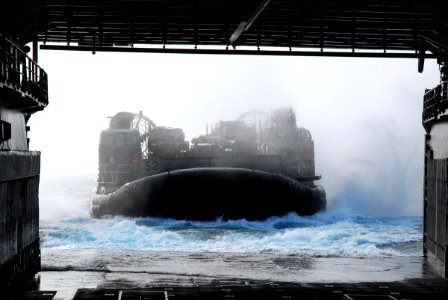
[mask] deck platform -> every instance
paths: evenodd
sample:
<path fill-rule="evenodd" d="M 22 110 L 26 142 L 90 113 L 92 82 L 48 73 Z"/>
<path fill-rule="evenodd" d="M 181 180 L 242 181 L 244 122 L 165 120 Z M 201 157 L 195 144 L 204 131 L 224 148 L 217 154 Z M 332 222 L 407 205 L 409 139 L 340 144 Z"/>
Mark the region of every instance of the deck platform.
<path fill-rule="evenodd" d="M 313 257 L 268 253 L 243 253 L 138 251 L 101 249 L 82 249 L 70 250 L 54 249 L 43 251 L 42 261 L 43 266 L 39 276 L 39 286 L 32 292 L 33 298 L 22 298 L 29 299 L 73 300 L 100 299 L 120 300 L 129 299 L 338 299 L 448 299 L 448 280 L 442 277 L 438 268 L 437 259 L 433 257 Z M 53 298 L 47 298 L 50 290 L 56 292 Z"/>

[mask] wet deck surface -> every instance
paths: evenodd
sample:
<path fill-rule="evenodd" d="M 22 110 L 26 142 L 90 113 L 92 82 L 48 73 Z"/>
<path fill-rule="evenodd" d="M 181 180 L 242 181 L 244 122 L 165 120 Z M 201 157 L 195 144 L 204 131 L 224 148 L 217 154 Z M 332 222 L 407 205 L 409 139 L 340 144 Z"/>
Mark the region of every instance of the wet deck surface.
<path fill-rule="evenodd" d="M 448 299 L 448 281 L 442 278 L 430 259 L 419 257 L 387 257 L 365 258 L 312 257 L 266 253 L 220 253 L 164 252 L 146 251 L 77 249 L 72 251 L 62 250 L 44 251 L 42 258 L 42 271 L 39 275 L 40 281 L 38 289 L 24 295 L 26 299 L 76 300 L 81 299 L 228 299 Z M 57 292 L 52 297 L 50 291 Z"/>
<path fill-rule="evenodd" d="M 434 281 L 423 282 L 409 282 L 387 283 L 379 283 L 373 284 L 369 283 L 347 284 L 279 284 L 245 285 L 229 285 L 217 283 L 209 286 L 183 288 L 179 287 L 162 287 L 149 289 L 129 290 L 78 290 L 74 299 L 159 299 L 276 299 L 447 299 L 448 295 L 448 288 L 446 285 L 442 287 L 440 282 Z"/>
<path fill-rule="evenodd" d="M 426 299 L 448 299 L 448 283 L 443 279 L 433 280 L 410 280 L 401 282 L 363 283 L 337 283 L 333 284 L 303 283 L 292 284 L 288 283 L 251 284 L 239 282 L 215 282 L 209 285 L 184 287 L 176 286 L 161 286 L 148 288 L 132 289 L 78 289 L 73 299 L 78 300 L 96 299 L 119 300 L 138 300 L 149 299 L 153 300 L 180 299 L 348 299 Z M 54 299 L 49 291 L 27 293 L 23 299 Z"/>

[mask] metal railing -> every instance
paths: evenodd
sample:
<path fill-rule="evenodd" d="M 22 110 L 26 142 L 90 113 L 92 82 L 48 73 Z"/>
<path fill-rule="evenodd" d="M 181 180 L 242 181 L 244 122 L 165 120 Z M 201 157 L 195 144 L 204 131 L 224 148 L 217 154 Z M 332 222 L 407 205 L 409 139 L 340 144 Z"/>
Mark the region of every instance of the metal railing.
<path fill-rule="evenodd" d="M 2 34 L 0 34 L 0 82 L 32 98 L 37 102 L 38 106 L 42 107 L 42 108 L 48 105 L 48 80 L 46 72 L 34 61 L 29 57 L 21 49 Z"/>
<path fill-rule="evenodd" d="M 425 128 L 432 122 L 440 119 L 444 116 L 448 117 L 448 82 L 445 81 L 436 87 L 432 89 L 427 89 L 424 94 L 423 111 L 422 118 L 423 124 Z"/>

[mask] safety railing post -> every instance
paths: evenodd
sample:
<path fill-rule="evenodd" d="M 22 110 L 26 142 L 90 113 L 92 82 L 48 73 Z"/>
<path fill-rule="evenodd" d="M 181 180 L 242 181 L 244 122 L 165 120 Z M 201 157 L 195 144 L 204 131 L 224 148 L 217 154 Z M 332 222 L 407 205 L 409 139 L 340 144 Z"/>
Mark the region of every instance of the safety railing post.
<path fill-rule="evenodd" d="M 15 44 L 9 40 L 2 34 L 0 32 L 0 81 L 5 83 L 10 88 L 20 92 L 26 97 L 31 97 L 37 104 L 36 106 L 39 111 L 48 104 L 48 94 L 47 77 L 45 71 L 38 66 L 30 57 Z"/>

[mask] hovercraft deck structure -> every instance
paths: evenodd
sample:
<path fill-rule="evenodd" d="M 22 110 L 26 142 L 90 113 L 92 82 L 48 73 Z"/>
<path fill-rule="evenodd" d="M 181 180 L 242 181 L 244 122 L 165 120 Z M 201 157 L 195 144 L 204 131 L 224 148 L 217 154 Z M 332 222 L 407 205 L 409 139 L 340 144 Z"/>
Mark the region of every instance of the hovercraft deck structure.
<path fill-rule="evenodd" d="M 97 192 L 92 201 L 92 216 L 97 217 L 105 215 L 148 216 L 196 220 L 235 219 L 262 220 L 275 215 L 282 215 L 293 212 L 303 215 L 310 215 L 326 208 L 326 199 L 324 189 L 313 182 L 321 178 L 315 174 L 314 157 L 314 143 L 308 130 L 297 127 L 295 113 L 291 108 L 280 108 L 269 114 L 258 110 L 243 114 L 236 121 L 221 121 L 207 129 L 207 133 L 191 140 L 191 144 L 186 140 L 182 129 L 156 126 L 150 119 L 140 114 L 121 112 L 112 117 L 108 129 L 101 132 L 99 150 L 99 173 L 97 187 Z"/>

